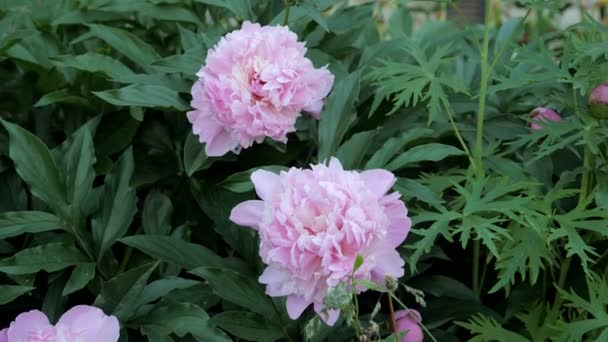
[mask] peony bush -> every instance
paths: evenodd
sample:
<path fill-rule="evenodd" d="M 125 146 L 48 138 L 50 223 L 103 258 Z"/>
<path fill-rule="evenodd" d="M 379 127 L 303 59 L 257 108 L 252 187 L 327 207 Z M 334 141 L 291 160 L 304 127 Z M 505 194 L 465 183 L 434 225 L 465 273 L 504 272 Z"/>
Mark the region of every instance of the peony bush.
<path fill-rule="evenodd" d="M 574 7 L 559 1 L 520 1 L 515 16 L 489 0 L 484 25 L 444 19 L 447 12 L 463 15 L 459 3 L 301 0 L 297 1 L 27 0 L 0 2 L 0 286 L 0 342 L 225 341 L 608 341 L 608 193 L 606 101 L 608 74 L 607 31 L 601 20 L 600 4 Z M 571 15 L 573 8 L 587 11 L 576 24 L 563 28 L 563 10 Z"/>

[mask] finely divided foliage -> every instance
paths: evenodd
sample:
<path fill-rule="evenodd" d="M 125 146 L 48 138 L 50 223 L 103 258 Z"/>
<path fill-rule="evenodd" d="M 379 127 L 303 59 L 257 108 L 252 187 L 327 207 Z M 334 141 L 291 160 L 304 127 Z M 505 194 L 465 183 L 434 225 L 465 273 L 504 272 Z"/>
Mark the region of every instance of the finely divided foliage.
<path fill-rule="evenodd" d="M 462 15 L 457 2 L 370 1 L 322 0 L 138 0 L 0 0 L 0 330 L 0 341 L 40 341 L 158 341 L 608 341 L 608 197 L 607 140 L 608 29 L 599 20 L 599 1 L 572 26 L 557 25 L 562 12 L 576 9 L 559 0 L 486 1 L 486 24 L 477 26 L 437 19 L 424 13 L 432 8 Z M 511 7 L 517 7 L 521 16 L 505 18 Z"/>

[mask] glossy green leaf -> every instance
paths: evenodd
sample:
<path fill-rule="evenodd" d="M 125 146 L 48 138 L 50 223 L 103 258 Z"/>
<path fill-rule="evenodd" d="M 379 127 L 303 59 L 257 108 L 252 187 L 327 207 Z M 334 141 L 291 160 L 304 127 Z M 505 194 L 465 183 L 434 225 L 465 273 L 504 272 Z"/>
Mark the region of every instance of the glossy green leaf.
<path fill-rule="evenodd" d="M 375 131 L 367 131 L 355 134 L 338 149 L 336 153 L 336 156 L 340 161 L 344 169 L 348 170 L 360 168 L 359 167 L 371 145 L 373 138 L 376 133 Z"/>
<path fill-rule="evenodd" d="M 37 101 L 34 105 L 36 107 L 41 107 L 57 103 L 66 103 L 84 106 L 88 106 L 88 101 L 83 97 L 71 94 L 69 89 L 61 89 L 46 94 Z"/>

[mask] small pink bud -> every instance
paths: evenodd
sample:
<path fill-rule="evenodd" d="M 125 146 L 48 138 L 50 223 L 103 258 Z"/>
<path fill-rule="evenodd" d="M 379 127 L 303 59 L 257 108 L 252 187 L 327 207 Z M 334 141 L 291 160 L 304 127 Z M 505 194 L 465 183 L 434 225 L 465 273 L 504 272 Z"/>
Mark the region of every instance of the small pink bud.
<path fill-rule="evenodd" d="M 544 128 L 539 122 L 546 121 L 550 121 L 557 122 L 561 121 L 561 117 L 558 113 L 551 109 L 546 107 L 538 107 L 531 112 L 530 117 L 532 120 L 529 125 L 532 130 L 536 131 L 540 130 Z"/>
<path fill-rule="evenodd" d="M 400 310 L 395 312 L 395 318 L 397 326 L 397 330 L 401 333 L 402 332 L 407 332 L 403 338 L 401 342 L 422 342 L 424 338 L 423 332 L 419 324 L 422 320 L 420 313 L 418 311 L 410 309 L 411 310 Z"/>
<path fill-rule="evenodd" d="M 596 87 L 592 92 L 589 97 L 589 109 L 592 115 L 598 119 L 608 119 L 608 83 L 604 83 Z"/>

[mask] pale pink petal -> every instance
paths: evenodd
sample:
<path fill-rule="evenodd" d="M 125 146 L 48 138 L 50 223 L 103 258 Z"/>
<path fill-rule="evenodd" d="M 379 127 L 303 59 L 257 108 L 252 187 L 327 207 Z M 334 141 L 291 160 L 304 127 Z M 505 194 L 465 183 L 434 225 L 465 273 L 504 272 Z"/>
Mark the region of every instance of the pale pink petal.
<path fill-rule="evenodd" d="M 270 200 L 279 179 L 279 175 L 272 172 L 265 170 L 261 169 L 253 172 L 251 176 L 251 179 L 254 184 L 255 189 L 258 196 L 263 200 Z"/>
<path fill-rule="evenodd" d="M 293 320 L 298 319 L 306 308 L 312 303 L 304 299 L 303 297 L 299 296 L 292 295 L 287 297 L 286 305 L 289 317 Z"/>
<path fill-rule="evenodd" d="M 0 330 L 0 342 L 8 342 L 8 328 L 7 328 Z"/>
<path fill-rule="evenodd" d="M 323 309 L 323 305 L 320 303 L 315 303 L 314 305 L 314 309 L 324 322 L 329 326 L 333 326 L 336 322 L 338 319 L 340 315 L 340 310 L 328 310 L 324 314 Z"/>
<path fill-rule="evenodd" d="M 230 220 L 235 223 L 242 226 L 247 226 L 253 228 L 257 230 L 261 221 L 264 208 L 264 202 L 257 200 L 249 200 L 251 201 L 242 202 L 232 209 L 230 216 Z"/>
<path fill-rule="evenodd" d="M 32 310 L 21 314 L 11 323 L 7 333 L 8 341 L 28 341 L 31 336 L 43 338 L 44 337 L 54 337 L 54 329 L 52 325 L 50 325 L 49 321 L 45 314 L 37 310 Z"/>
<path fill-rule="evenodd" d="M 340 173 L 344 171 L 341 163 L 338 158 L 332 157 L 331 157 L 329 162 L 328 167 L 331 172 Z"/>
<path fill-rule="evenodd" d="M 370 190 L 379 197 L 385 195 L 391 188 L 394 184 L 396 180 L 395 176 L 390 172 L 385 170 L 379 169 L 375 169 L 371 170 L 368 170 L 361 173 L 361 177 L 366 184 L 369 190 Z"/>
<path fill-rule="evenodd" d="M 217 157 L 222 156 L 227 153 L 236 149 L 239 145 L 238 141 L 231 136 L 227 131 L 222 131 L 206 143 L 205 150 L 207 156 Z"/>
<path fill-rule="evenodd" d="M 84 341 L 91 342 L 114 342 L 118 341 L 120 328 L 117 318 L 113 316 L 106 316 L 103 311 L 95 307 L 83 305 L 79 305 L 74 307 L 65 313 L 61 317 L 56 325 L 57 333 L 62 333 L 69 337 L 71 333 L 78 333 L 79 337 L 84 338 Z"/>
<path fill-rule="evenodd" d="M 389 220 L 388 233 L 389 238 L 387 240 L 391 248 L 395 248 L 401 245 L 406 238 L 411 228 L 412 221 L 407 215 L 408 211 L 404 203 L 398 199 L 394 199 L 385 204 L 385 213 Z"/>

